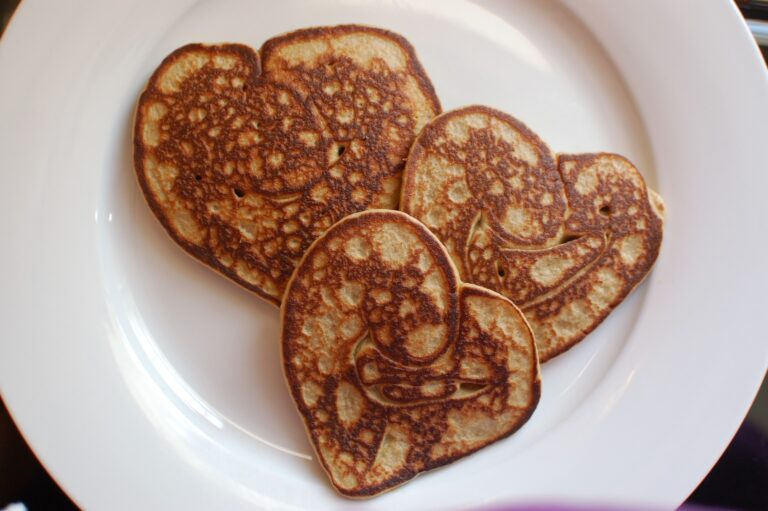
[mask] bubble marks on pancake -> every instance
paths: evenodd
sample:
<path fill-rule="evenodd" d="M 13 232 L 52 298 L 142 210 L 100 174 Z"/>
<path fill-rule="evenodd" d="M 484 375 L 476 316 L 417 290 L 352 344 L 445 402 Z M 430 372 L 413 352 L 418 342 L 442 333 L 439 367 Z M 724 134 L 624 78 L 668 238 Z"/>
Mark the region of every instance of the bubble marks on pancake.
<path fill-rule="evenodd" d="M 530 417 L 539 399 L 539 368 L 532 333 L 522 314 L 510 301 L 493 291 L 461 282 L 443 246 L 421 223 L 397 211 L 367 211 L 344 218 L 313 244 L 298 267 L 287 288 L 282 307 L 282 343 L 285 377 L 319 458 L 337 491 L 349 497 L 370 497 L 399 485 L 425 471 L 447 464 L 513 433 Z"/>
<path fill-rule="evenodd" d="M 622 156 L 604 153 L 554 156 L 543 141 L 516 118 L 486 107 L 472 106 L 442 114 L 426 126 L 413 145 L 404 175 L 400 209 L 424 222 L 445 244 L 463 279 L 504 294 L 521 308 L 535 333 L 541 361 L 545 361 L 575 345 L 599 324 L 649 272 L 659 252 L 662 235 L 663 204 L 659 196 L 647 188 L 640 173 Z"/>
<path fill-rule="evenodd" d="M 435 93 L 410 44 L 398 35 L 382 30 L 354 25 L 300 30 L 268 40 L 258 52 L 238 44 L 212 45 L 190 44 L 171 53 L 153 74 L 138 103 L 134 133 L 134 159 L 138 179 L 148 203 L 171 237 L 197 259 L 275 304 L 279 304 L 287 280 L 309 244 L 335 222 L 350 213 L 370 208 L 396 208 L 403 164 L 416 133 L 441 109 Z"/>

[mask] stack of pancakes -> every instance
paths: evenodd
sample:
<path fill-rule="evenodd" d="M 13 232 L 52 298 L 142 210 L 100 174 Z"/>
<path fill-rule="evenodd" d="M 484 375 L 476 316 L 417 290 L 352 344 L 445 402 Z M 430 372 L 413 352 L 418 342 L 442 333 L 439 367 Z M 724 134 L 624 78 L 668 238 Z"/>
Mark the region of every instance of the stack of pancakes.
<path fill-rule="evenodd" d="M 281 308 L 283 368 L 287 382 L 316 452 L 334 487 L 346 497 L 369 497 L 398 486 L 422 472 L 449 463 L 513 433 L 531 417 L 541 394 L 539 364 L 567 350 L 594 329 L 647 275 L 658 254 L 662 236 L 663 202 L 628 160 L 616 154 L 554 154 L 539 137 L 514 117 L 487 107 L 473 106 L 442 113 L 434 88 L 407 40 L 386 30 L 351 25 L 300 30 L 268 40 L 258 51 L 238 44 L 185 46 L 168 55 L 152 76 L 137 106 L 134 139 L 136 173 L 147 202 L 170 236 L 193 257 Z"/>

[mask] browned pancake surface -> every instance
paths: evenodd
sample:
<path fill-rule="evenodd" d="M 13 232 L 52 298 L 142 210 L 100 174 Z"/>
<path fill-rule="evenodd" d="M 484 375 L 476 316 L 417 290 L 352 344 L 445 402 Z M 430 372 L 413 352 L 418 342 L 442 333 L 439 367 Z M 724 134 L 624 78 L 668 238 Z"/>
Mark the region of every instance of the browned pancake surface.
<path fill-rule="evenodd" d="M 443 246 L 421 223 L 397 211 L 367 211 L 344 218 L 313 244 L 298 267 L 287 288 L 282 308 L 282 339 L 285 376 L 316 451 L 336 490 L 349 497 L 369 497 L 403 483 L 420 473 L 451 462 L 512 433 L 529 418 L 539 399 L 539 369 L 533 336 L 522 314 L 509 300 L 490 290 L 461 282 Z"/>
<path fill-rule="evenodd" d="M 149 205 L 172 237 L 194 257 L 277 305 L 293 269 L 312 240 L 345 215 L 369 208 L 392 208 L 397 206 L 402 168 L 411 143 L 422 126 L 441 110 L 436 95 L 410 44 L 400 36 L 383 30 L 354 25 L 300 30 L 267 41 L 259 52 L 238 44 L 208 46 L 193 44 L 180 48 L 167 57 L 152 76 L 138 104 L 134 135 L 136 172 Z"/>
<path fill-rule="evenodd" d="M 521 308 L 535 333 L 540 358 L 543 362 L 571 347 L 596 327 L 650 271 L 662 243 L 662 199 L 647 188 L 641 174 L 623 157 L 613 154 L 553 155 L 545 143 L 519 121 L 506 114 L 486 107 L 472 106 L 442 114 L 425 127 L 414 144 L 404 174 L 401 209 L 424 222 L 444 243 L 464 280 L 501 292 Z"/>

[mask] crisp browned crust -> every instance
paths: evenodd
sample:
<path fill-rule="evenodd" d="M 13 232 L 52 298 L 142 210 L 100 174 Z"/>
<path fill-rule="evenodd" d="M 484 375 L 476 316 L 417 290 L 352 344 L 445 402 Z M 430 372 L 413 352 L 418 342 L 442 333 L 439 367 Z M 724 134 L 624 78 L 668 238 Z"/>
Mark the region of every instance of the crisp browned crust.
<path fill-rule="evenodd" d="M 454 461 L 513 433 L 529 419 L 539 401 L 540 377 L 534 337 L 521 312 L 509 300 L 492 291 L 459 281 L 457 272 L 443 246 L 421 223 L 398 211 L 373 210 L 350 215 L 333 226 L 310 247 L 287 286 L 282 307 L 282 354 L 286 380 L 315 450 L 334 487 L 345 496 L 359 498 L 370 497 L 400 485 L 423 472 Z"/>
<path fill-rule="evenodd" d="M 313 240 L 344 215 L 369 208 L 396 208 L 402 170 L 409 147 L 421 127 L 441 110 L 437 96 L 411 45 L 402 37 L 386 30 L 351 25 L 304 29 L 267 40 L 258 53 L 245 45 L 187 45 L 171 53 L 153 74 L 138 102 L 134 132 L 134 162 L 139 182 L 150 207 L 172 238 L 195 258 L 275 304 L 279 303 L 286 283 L 300 257 Z"/>
<path fill-rule="evenodd" d="M 659 196 L 647 188 L 641 174 L 624 157 L 608 153 L 554 156 L 544 142 L 516 118 L 483 106 L 470 106 L 438 116 L 422 130 L 411 150 L 404 175 L 400 209 L 423 221 L 445 244 L 463 279 L 499 292 L 517 304 L 525 314 L 536 336 L 540 359 L 544 362 L 573 346 L 597 326 L 649 272 L 658 255 L 662 237 L 663 204 Z"/>

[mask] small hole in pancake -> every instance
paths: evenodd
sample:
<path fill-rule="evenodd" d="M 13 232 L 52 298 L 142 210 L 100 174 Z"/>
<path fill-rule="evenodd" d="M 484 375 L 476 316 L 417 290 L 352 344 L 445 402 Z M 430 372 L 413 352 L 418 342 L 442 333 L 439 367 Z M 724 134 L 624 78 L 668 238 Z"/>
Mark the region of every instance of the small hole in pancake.
<path fill-rule="evenodd" d="M 496 265 L 498 276 L 502 278 L 506 275 L 506 272 L 504 268 L 497 262 Z"/>
<path fill-rule="evenodd" d="M 340 144 L 337 149 L 337 156 L 341 157 L 340 156 L 345 152 L 347 146 Z"/>
<path fill-rule="evenodd" d="M 599 209 L 599 213 L 604 216 L 610 216 L 611 212 L 611 209 L 609 205 L 605 205 L 607 206 L 604 206 Z"/>
<path fill-rule="evenodd" d="M 560 244 L 564 244 L 575 240 L 579 238 L 579 236 L 568 234 L 562 237 L 560 241 Z"/>
<path fill-rule="evenodd" d="M 195 175 L 195 180 L 199 182 L 200 181 L 202 180 L 202 176 L 200 174 L 196 174 L 198 175 Z"/>
<path fill-rule="evenodd" d="M 234 188 L 233 190 L 235 195 L 239 198 L 243 198 L 245 196 L 245 192 L 242 189 L 238 188 Z"/>
<path fill-rule="evenodd" d="M 485 388 L 486 386 L 485 384 L 481 384 L 469 382 L 462 382 L 460 385 L 460 392 L 465 393 L 471 393 L 479 391 Z"/>

